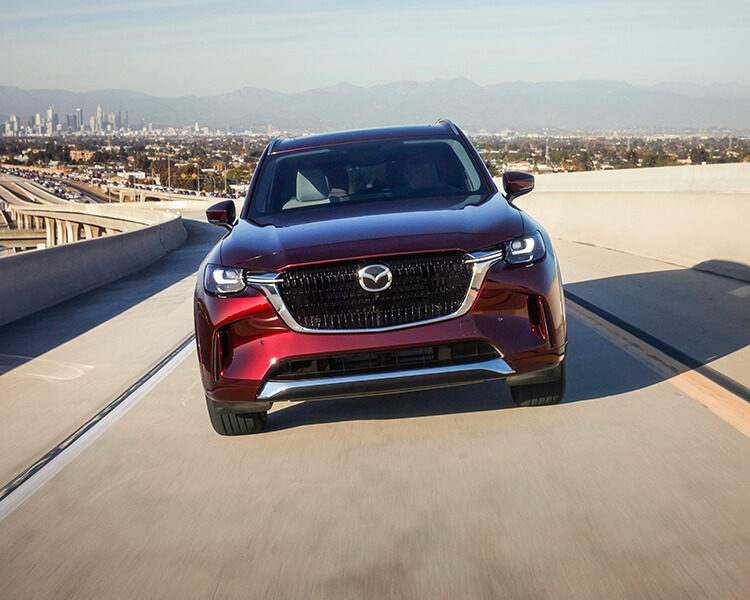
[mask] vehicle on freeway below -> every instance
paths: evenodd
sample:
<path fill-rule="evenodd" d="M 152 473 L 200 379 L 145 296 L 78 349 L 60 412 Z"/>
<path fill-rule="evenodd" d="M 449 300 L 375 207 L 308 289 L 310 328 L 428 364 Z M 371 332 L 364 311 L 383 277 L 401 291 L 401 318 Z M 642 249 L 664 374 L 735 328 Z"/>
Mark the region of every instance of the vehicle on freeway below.
<path fill-rule="evenodd" d="M 383 128 L 322 134 L 294 139 L 274 138 L 261 156 L 238 219 L 232 200 L 219 202 L 206 211 L 208 221 L 229 230 L 201 264 L 195 295 L 195 323 L 198 355 L 211 423 L 219 434 L 230 435 L 260 432 L 267 422 L 267 412 L 274 402 L 375 396 L 379 394 L 444 387 L 497 379 L 505 382 L 518 406 L 559 403 L 565 392 L 566 319 L 559 267 L 547 232 L 512 202 L 534 188 L 534 176 L 516 172 L 503 173 L 503 196 L 468 138 L 452 123 L 443 119 L 433 125 Z"/>

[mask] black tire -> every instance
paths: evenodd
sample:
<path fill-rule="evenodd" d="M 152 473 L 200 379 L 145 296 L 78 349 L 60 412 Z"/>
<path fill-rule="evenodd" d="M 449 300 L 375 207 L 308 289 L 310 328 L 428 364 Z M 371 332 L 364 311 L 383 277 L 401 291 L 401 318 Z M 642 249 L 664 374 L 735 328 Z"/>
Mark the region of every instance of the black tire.
<path fill-rule="evenodd" d="M 267 411 L 241 414 L 219 413 L 215 408 L 211 400 L 206 398 L 208 411 L 211 423 L 215 431 L 219 434 L 225 436 L 243 435 L 256 433 L 260 433 L 265 427 L 267 420 Z"/>
<path fill-rule="evenodd" d="M 559 403 L 563 399 L 566 389 L 566 375 L 565 362 L 563 361 L 560 366 L 560 378 L 556 381 L 516 386 L 511 386 L 511 394 L 516 405 L 524 407 L 531 406 L 536 406 L 551 405 Z"/>

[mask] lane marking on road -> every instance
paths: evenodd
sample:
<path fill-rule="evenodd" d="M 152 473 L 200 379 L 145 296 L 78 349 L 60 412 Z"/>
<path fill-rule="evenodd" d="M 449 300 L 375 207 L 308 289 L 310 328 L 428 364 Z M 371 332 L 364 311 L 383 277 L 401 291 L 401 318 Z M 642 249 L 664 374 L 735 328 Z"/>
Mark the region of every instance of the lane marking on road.
<path fill-rule="evenodd" d="M 697 367 L 687 363 L 696 360 L 684 361 L 670 355 L 671 353 L 683 354 L 660 341 L 658 345 L 666 347 L 667 351 L 641 338 L 638 329 L 631 326 L 626 329 L 608 319 L 581 305 L 579 298 L 572 299 L 570 294 L 566 293 L 567 300 L 566 305 L 569 314 L 658 374 L 681 391 L 702 404 L 723 420 L 745 435 L 750 437 L 750 404 L 741 392 L 747 388 L 701 364 Z M 735 389 L 739 390 L 740 394 L 734 393 Z"/>
<path fill-rule="evenodd" d="M 750 296 L 750 285 L 744 285 L 729 292 L 730 294 L 735 296 L 739 298 L 746 298 Z"/>
<path fill-rule="evenodd" d="M 64 440 L 7 484 L 0 489 L 0 521 L 5 518 L 90 445 L 155 387 L 193 351 L 195 335 L 190 335 L 155 365 L 142 377 Z"/>

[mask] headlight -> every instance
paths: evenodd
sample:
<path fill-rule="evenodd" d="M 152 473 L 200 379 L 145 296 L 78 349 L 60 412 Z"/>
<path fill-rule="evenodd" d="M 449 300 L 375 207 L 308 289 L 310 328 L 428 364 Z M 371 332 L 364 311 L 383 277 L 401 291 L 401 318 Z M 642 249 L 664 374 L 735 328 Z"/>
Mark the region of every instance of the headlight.
<path fill-rule="evenodd" d="M 539 260 L 545 256 L 546 250 L 540 231 L 535 231 L 504 243 L 505 251 L 505 261 L 510 264 L 521 264 L 530 263 Z"/>
<path fill-rule="evenodd" d="M 240 292 L 245 289 L 245 284 L 243 274 L 243 269 L 239 268 L 226 267 L 210 264 L 205 268 L 204 287 L 209 293 L 216 294 L 228 294 Z"/>

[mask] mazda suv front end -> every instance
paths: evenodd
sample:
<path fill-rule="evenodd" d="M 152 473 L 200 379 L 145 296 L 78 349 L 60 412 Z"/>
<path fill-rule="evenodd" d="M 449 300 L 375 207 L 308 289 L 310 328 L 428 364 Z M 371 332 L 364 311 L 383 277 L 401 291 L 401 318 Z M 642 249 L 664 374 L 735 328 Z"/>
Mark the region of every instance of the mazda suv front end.
<path fill-rule="evenodd" d="M 499 191 L 475 149 L 460 129 L 444 119 L 434 125 L 384 128 L 330 133 L 293 139 L 275 138 L 261 156 L 238 219 L 232 201 L 220 202 L 207 210 L 208 220 L 229 230 L 200 266 L 195 296 L 195 324 L 199 362 L 211 422 L 218 434 L 229 435 L 262 431 L 273 402 L 376 396 L 380 394 L 443 387 L 497 379 L 505 381 L 519 406 L 558 403 L 565 391 L 566 320 L 559 267 L 547 232 L 511 202 L 533 188 L 533 176 L 511 172 L 503 174 L 504 195 Z"/>

